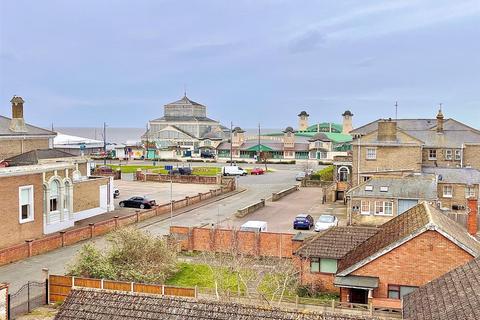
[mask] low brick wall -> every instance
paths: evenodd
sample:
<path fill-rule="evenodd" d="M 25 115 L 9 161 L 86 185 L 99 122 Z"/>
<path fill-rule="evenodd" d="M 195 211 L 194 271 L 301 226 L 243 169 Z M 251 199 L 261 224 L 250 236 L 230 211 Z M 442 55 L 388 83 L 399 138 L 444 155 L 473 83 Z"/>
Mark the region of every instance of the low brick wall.
<path fill-rule="evenodd" d="M 0 250 L 0 265 L 2 265 L 17 261 L 80 242 L 94 237 L 103 235 L 118 228 L 136 223 L 170 212 L 171 203 L 167 203 L 155 207 L 149 210 L 136 211 L 136 212 L 127 216 L 113 218 L 95 223 L 92 223 L 87 226 L 57 233 L 39 239 L 29 240 L 27 242 Z M 234 184 L 227 186 L 223 186 L 205 193 L 200 193 L 195 196 L 173 201 L 173 206 L 174 210 L 181 209 L 229 192 L 234 191 Z"/>
<path fill-rule="evenodd" d="M 241 218 L 258 210 L 264 207 L 265 207 L 265 199 L 261 199 L 260 201 L 243 208 L 238 210 L 235 214 L 236 217 Z"/>
<path fill-rule="evenodd" d="M 270 257 L 282 257 L 291 258 L 294 251 L 298 249 L 300 242 L 292 240 L 294 235 L 287 233 L 257 232 L 243 231 L 232 229 L 202 228 L 190 227 L 172 226 L 170 229 L 170 234 L 179 244 L 180 249 L 184 251 L 217 252 L 234 253 Z"/>
<path fill-rule="evenodd" d="M 186 175 L 170 175 L 151 173 L 146 173 L 142 171 L 138 171 L 136 174 L 137 181 L 149 181 L 168 182 L 172 181 L 173 183 L 196 184 L 221 184 L 221 176 L 208 176 Z"/>
<path fill-rule="evenodd" d="M 299 190 L 299 186 L 297 185 L 296 185 L 289 188 L 276 193 L 272 193 L 272 201 L 277 201 L 283 197 L 294 192 Z"/>

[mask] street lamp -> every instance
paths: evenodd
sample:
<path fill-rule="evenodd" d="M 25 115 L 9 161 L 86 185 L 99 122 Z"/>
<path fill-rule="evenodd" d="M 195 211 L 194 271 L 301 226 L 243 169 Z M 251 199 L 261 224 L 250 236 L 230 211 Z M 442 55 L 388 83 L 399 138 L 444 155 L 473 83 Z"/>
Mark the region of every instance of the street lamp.
<path fill-rule="evenodd" d="M 170 182 L 170 227 L 172 226 L 173 222 L 173 179 L 171 179 Z"/>

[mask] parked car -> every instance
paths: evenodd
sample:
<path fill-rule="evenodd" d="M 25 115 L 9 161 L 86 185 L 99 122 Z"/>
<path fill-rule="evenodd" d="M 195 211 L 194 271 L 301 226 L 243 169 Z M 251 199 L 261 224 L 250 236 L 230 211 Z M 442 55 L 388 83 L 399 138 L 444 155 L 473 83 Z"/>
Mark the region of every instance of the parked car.
<path fill-rule="evenodd" d="M 331 227 L 339 225 L 338 224 L 338 219 L 336 216 L 330 215 L 324 214 L 326 215 L 321 215 L 315 224 L 315 231 L 317 231 L 317 232 L 325 230 Z"/>
<path fill-rule="evenodd" d="M 304 172 L 301 172 L 297 173 L 295 180 L 296 178 L 296 181 L 301 181 L 306 177 L 306 173 Z"/>
<path fill-rule="evenodd" d="M 215 158 L 215 154 L 209 151 L 202 151 L 201 154 L 201 158 Z"/>
<path fill-rule="evenodd" d="M 189 167 L 181 167 L 183 168 L 178 168 L 179 174 L 182 175 L 191 175 L 192 173 L 192 169 Z"/>
<path fill-rule="evenodd" d="M 312 228 L 314 224 L 314 220 L 312 216 L 307 214 L 300 214 L 296 216 L 293 223 L 293 228 L 296 229 L 306 229 L 308 230 Z"/>
<path fill-rule="evenodd" d="M 266 232 L 267 230 L 267 222 L 263 221 L 247 221 L 247 222 L 243 224 L 240 228 L 241 231 L 245 231 L 262 232 Z"/>
<path fill-rule="evenodd" d="M 312 175 L 314 172 L 314 170 L 312 169 L 306 169 L 305 171 L 306 175 Z"/>
<path fill-rule="evenodd" d="M 222 174 L 225 176 L 236 176 L 240 175 L 242 176 L 247 175 L 247 171 L 237 166 L 224 166 L 226 167 L 222 167 Z"/>
<path fill-rule="evenodd" d="M 113 197 L 116 198 L 118 198 L 120 196 L 120 192 L 118 188 L 114 187 Z"/>
<path fill-rule="evenodd" d="M 147 209 L 151 208 L 156 205 L 156 204 L 155 200 L 151 200 L 145 197 L 140 197 L 134 196 L 136 197 L 131 197 L 130 199 L 122 201 L 119 202 L 120 207 L 129 207 L 134 208 Z"/>
<path fill-rule="evenodd" d="M 113 169 L 111 167 L 105 166 L 100 166 L 96 168 L 95 171 L 96 174 L 111 174 L 113 173 Z"/>
<path fill-rule="evenodd" d="M 256 167 L 258 168 L 253 168 L 251 171 L 251 175 L 263 175 L 265 172 L 265 170 L 261 168 Z"/>

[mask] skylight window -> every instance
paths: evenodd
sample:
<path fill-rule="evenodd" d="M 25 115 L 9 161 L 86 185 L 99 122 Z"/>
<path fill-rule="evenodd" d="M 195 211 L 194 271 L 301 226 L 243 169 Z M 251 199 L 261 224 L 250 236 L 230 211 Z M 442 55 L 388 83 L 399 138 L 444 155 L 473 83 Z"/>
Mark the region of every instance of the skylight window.
<path fill-rule="evenodd" d="M 381 186 L 380 188 L 380 192 L 388 192 L 389 189 L 388 186 Z"/>
<path fill-rule="evenodd" d="M 373 191 L 373 187 L 374 186 L 369 185 L 365 186 L 365 191 Z"/>

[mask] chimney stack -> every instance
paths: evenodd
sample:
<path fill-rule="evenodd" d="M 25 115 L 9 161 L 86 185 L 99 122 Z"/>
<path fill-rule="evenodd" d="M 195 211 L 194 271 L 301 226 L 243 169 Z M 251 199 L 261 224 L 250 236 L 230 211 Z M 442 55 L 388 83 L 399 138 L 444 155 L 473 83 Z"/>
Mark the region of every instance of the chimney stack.
<path fill-rule="evenodd" d="M 23 107 L 24 101 L 21 97 L 17 96 L 13 96 L 11 100 L 12 106 L 12 118 L 11 120 L 9 129 L 14 132 L 25 132 L 27 131 L 24 119 L 23 112 Z"/>
<path fill-rule="evenodd" d="M 387 142 L 393 142 L 397 141 L 397 125 L 396 121 L 393 121 L 390 119 L 386 120 L 382 120 L 378 122 L 378 128 L 377 137 L 378 141 Z"/>
<path fill-rule="evenodd" d="M 478 229 L 478 200 L 474 198 L 468 198 L 467 203 L 468 201 L 468 208 L 469 208 L 467 220 L 467 230 L 471 236 L 476 236 Z"/>
<path fill-rule="evenodd" d="M 348 134 L 353 130 L 352 119 L 353 115 L 351 111 L 350 110 L 346 110 L 342 115 L 343 116 L 343 120 L 342 133 L 347 134 Z"/>
<path fill-rule="evenodd" d="M 437 121 L 437 133 L 443 133 L 443 129 L 444 117 L 441 108 L 440 108 L 436 117 Z"/>

